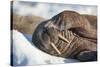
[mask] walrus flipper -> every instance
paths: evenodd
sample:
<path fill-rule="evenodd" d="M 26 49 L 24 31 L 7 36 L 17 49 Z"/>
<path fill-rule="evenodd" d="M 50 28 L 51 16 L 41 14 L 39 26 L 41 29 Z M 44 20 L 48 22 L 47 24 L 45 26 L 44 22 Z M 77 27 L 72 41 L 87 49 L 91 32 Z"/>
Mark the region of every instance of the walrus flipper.
<path fill-rule="evenodd" d="M 81 37 L 85 38 L 93 42 L 97 43 L 97 34 L 95 33 L 94 35 L 94 32 L 88 33 L 90 32 L 86 29 L 79 27 L 75 27 L 77 28 L 72 28 L 68 29 L 70 30 L 74 33 L 80 36 Z"/>
<path fill-rule="evenodd" d="M 77 59 L 83 62 L 88 61 L 97 61 L 97 51 L 82 51 L 84 52 L 80 52 L 80 53 L 77 57 Z"/>

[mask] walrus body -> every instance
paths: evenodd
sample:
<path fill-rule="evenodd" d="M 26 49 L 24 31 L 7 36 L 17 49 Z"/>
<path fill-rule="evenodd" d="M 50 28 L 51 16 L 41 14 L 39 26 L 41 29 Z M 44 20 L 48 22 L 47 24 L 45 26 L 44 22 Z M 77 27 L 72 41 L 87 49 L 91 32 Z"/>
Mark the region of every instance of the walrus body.
<path fill-rule="evenodd" d="M 77 59 L 81 61 L 92 61 L 97 60 L 97 46 L 96 42 L 97 40 L 96 30 L 90 25 L 88 20 L 84 17 L 77 13 L 73 11 L 64 11 L 62 12 L 48 20 L 43 22 L 40 24 L 38 26 L 33 34 L 32 40 L 35 45 L 41 50 L 48 53 L 49 54 L 62 57 L 68 58 L 72 58 Z"/>

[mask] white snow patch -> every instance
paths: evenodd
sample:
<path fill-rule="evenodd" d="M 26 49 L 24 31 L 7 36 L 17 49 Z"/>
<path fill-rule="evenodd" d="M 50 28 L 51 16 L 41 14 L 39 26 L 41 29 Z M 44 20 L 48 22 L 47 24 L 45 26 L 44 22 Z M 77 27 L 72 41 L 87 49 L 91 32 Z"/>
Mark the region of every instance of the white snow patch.
<path fill-rule="evenodd" d="M 13 47 L 13 63 L 15 64 L 12 64 L 17 66 L 18 64 L 18 66 L 27 65 L 32 65 L 47 64 L 53 64 L 66 63 L 75 62 L 79 62 L 77 60 L 67 59 L 59 57 L 52 56 L 48 54 L 43 52 L 34 46 L 34 44 L 31 44 L 24 36 L 24 35 L 16 30 L 12 30 L 13 34 L 13 45 L 12 43 Z"/>

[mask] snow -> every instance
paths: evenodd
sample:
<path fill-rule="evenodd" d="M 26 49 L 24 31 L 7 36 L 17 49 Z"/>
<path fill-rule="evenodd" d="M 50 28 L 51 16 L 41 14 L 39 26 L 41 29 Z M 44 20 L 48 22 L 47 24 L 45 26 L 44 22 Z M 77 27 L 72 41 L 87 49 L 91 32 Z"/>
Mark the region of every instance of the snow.
<path fill-rule="evenodd" d="M 21 66 L 34 65 L 49 64 L 57 64 L 61 63 L 59 64 L 63 63 L 67 63 L 78 62 L 77 60 L 69 59 L 62 58 L 60 57 L 52 56 L 44 52 L 43 52 L 34 46 L 35 45 L 30 42 L 32 40 L 29 38 L 33 38 L 31 36 L 27 37 L 29 36 L 25 34 L 26 35 L 24 35 L 16 30 L 12 30 L 13 35 L 12 39 L 13 41 L 12 46 L 13 44 L 13 53 L 12 51 L 13 57 L 12 56 L 13 61 L 13 65 L 16 66 Z M 27 39 L 28 37 L 29 39 L 30 40 Z"/>

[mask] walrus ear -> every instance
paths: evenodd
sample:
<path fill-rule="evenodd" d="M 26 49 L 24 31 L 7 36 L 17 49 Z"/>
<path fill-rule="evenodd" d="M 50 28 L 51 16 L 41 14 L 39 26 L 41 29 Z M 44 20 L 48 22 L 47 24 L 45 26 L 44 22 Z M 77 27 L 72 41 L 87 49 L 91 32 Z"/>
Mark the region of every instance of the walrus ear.
<path fill-rule="evenodd" d="M 91 32 L 86 29 L 80 27 L 76 27 L 74 28 L 70 28 L 69 30 L 81 37 L 88 38 L 88 39 L 92 39 L 96 40 L 96 35 L 95 36 L 96 33 L 95 31 L 95 35 L 94 33 L 93 35 L 94 32 Z"/>

